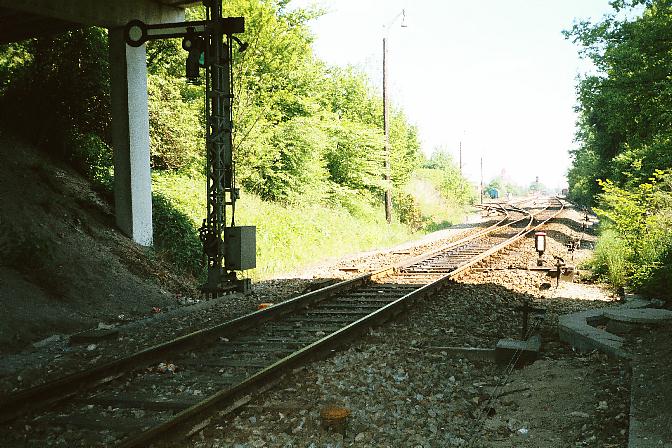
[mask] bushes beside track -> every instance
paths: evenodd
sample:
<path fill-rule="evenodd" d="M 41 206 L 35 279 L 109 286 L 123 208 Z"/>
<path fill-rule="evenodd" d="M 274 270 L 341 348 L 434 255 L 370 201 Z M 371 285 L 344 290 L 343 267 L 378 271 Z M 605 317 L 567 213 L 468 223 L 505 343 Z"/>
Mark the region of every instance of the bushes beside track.
<path fill-rule="evenodd" d="M 670 299 L 669 285 L 672 280 L 672 196 L 670 184 L 672 165 L 672 83 L 669 75 L 672 71 L 672 41 L 669 36 L 672 25 L 672 4 L 667 0 L 644 1 L 624 0 L 611 2 L 614 12 L 597 23 L 582 21 L 576 23 L 565 35 L 581 46 L 580 54 L 591 61 L 595 69 L 586 73 L 580 80 L 577 90 L 578 97 L 577 148 L 571 151 L 573 162 L 568 174 L 570 199 L 584 205 L 595 206 L 602 223 L 602 232 L 593 264 L 598 272 L 617 287 L 626 285 L 645 293 Z"/>
<path fill-rule="evenodd" d="M 602 229 L 591 264 L 595 273 L 618 289 L 627 286 L 652 296 L 672 300 L 672 294 L 669 287 L 672 282 L 672 171 L 657 171 L 651 179 L 631 190 L 622 189 L 610 181 L 600 182 L 604 192 L 600 195 L 600 207 L 595 209 L 602 222 Z"/>
<path fill-rule="evenodd" d="M 414 235 L 406 225 L 396 222 L 390 225 L 385 222 L 382 206 L 376 208 L 363 200 L 352 199 L 351 209 L 358 209 L 355 213 L 344 207 L 315 204 L 289 205 L 265 201 L 253 193 L 242 192 L 243 197 L 238 203 L 236 211 L 236 225 L 257 225 L 257 269 L 246 274 L 257 280 L 274 276 L 333 257 L 392 245 L 411 239 Z M 165 172 L 156 172 L 153 177 L 153 188 L 157 194 L 170 200 L 180 212 L 189 217 L 194 230 L 205 215 L 205 178 Z"/>

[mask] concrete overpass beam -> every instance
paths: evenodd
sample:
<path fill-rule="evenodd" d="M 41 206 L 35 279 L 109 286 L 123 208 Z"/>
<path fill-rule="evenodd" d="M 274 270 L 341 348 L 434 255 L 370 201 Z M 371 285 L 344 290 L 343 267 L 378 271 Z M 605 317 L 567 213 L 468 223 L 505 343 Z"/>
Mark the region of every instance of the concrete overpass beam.
<path fill-rule="evenodd" d="M 184 9 L 170 4 L 177 4 L 183 2 L 173 2 L 169 4 L 162 3 L 158 0 L 23 0 L 0 0 L 0 7 L 87 25 L 94 25 L 108 28 L 122 26 L 132 19 L 138 19 L 148 23 L 166 23 L 184 21 Z"/>
<path fill-rule="evenodd" d="M 122 28 L 114 28 L 109 30 L 112 121 L 112 141 L 114 149 L 114 168 L 116 221 L 121 230 L 139 244 L 146 246 L 153 245 L 150 157 L 146 56 L 145 45 L 135 48 L 126 45 Z"/>

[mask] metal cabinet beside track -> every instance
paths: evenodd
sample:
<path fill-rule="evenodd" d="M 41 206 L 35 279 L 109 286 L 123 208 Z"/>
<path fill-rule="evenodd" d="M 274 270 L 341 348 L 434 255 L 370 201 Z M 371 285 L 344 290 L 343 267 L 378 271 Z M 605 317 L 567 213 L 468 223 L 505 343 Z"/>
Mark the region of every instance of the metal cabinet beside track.
<path fill-rule="evenodd" d="M 226 268 L 230 270 L 244 270 L 256 268 L 256 226 L 235 226 L 225 228 L 225 239 L 227 243 L 225 256 L 226 264 Z"/>

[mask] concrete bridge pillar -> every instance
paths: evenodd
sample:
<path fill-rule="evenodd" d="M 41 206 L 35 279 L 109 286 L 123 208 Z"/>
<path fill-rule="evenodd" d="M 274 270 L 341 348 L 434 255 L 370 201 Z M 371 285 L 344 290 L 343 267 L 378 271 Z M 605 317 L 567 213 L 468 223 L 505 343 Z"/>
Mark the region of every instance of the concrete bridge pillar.
<path fill-rule="evenodd" d="M 116 222 L 121 230 L 139 244 L 146 246 L 152 245 L 153 238 L 148 107 L 146 56 L 145 45 L 136 48 L 128 46 L 125 42 L 123 28 L 110 28 L 109 34 L 112 122 L 112 140 L 114 151 L 114 170 Z"/>
<path fill-rule="evenodd" d="M 123 27 L 129 20 L 138 19 L 150 24 L 182 22 L 185 16 L 184 9 L 186 5 L 200 3 L 194 0 L 0 0 L 0 43 L 17 41 L 44 33 L 86 25 L 92 25 L 108 28 L 111 78 L 112 128 L 112 137 L 114 153 L 116 221 L 121 230 L 139 244 L 148 246 L 153 243 L 148 109 L 145 46 L 133 48 L 125 44 Z"/>

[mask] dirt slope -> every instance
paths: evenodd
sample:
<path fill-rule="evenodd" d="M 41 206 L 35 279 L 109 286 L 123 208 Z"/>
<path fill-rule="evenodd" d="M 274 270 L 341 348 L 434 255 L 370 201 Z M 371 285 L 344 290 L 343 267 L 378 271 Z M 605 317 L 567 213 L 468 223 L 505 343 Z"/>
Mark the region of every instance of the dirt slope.
<path fill-rule="evenodd" d="M 58 161 L 0 128 L 0 259 L 0 354 L 14 351 L 53 334 L 66 334 L 96 326 L 99 322 L 111 322 L 119 319 L 142 316 L 151 312 L 152 307 L 170 307 L 175 301 L 175 293 L 193 287 L 170 273 L 170 268 L 155 257 L 151 251 L 135 244 L 119 232 L 114 225 L 113 210 L 108 200 L 95 191 L 85 179 L 64 163 Z"/>

